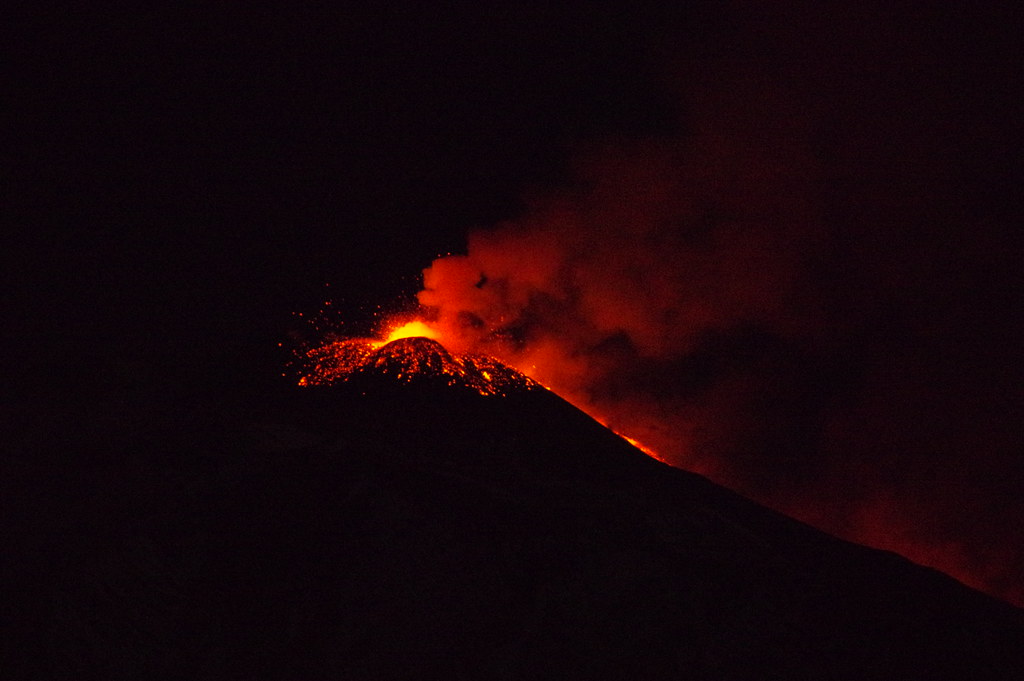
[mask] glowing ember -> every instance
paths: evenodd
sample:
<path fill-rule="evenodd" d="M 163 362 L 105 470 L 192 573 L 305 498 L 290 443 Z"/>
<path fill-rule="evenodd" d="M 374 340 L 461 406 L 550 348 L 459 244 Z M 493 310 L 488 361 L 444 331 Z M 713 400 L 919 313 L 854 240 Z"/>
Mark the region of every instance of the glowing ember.
<path fill-rule="evenodd" d="M 660 456 L 653 450 L 647 447 L 635 439 L 617 432 L 618 431 L 612 431 L 614 432 L 635 447 L 649 456 L 664 463 L 668 463 L 665 459 Z"/>
<path fill-rule="evenodd" d="M 422 337 L 435 340 L 439 340 L 440 334 L 421 320 L 414 320 L 389 329 L 386 338 L 380 345 L 404 338 Z"/>
<path fill-rule="evenodd" d="M 301 386 L 334 384 L 375 377 L 406 383 L 418 382 L 437 382 L 451 386 L 471 389 L 485 396 L 505 395 L 514 390 L 530 390 L 542 387 L 530 378 L 492 358 L 480 355 L 452 355 L 437 341 L 424 337 L 400 337 L 396 340 L 382 342 L 364 339 L 350 339 L 327 344 L 306 353 L 304 375 L 298 380 Z"/>
<path fill-rule="evenodd" d="M 392 321 L 384 324 L 378 338 L 353 338 L 330 342 L 300 354 L 300 386 L 319 386 L 355 382 L 374 377 L 402 383 L 429 382 L 470 389 L 484 396 L 498 396 L 522 389 L 532 390 L 540 388 L 557 392 L 532 377 L 538 368 L 534 365 L 517 370 L 490 356 L 478 354 L 453 354 L 441 344 L 442 328 L 419 319 Z M 667 463 L 665 459 L 647 446 L 613 428 L 584 404 L 563 395 L 564 399 L 588 413 L 600 423 L 649 456 Z"/>

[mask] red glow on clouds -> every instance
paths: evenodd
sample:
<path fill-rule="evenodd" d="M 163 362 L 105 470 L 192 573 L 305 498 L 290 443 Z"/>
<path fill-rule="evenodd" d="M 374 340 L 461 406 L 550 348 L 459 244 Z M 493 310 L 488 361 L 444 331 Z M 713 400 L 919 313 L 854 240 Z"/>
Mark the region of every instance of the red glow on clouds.
<path fill-rule="evenodd" d="M 733 129 L 717 130 L 714 122 L 688 143 L 608 145 L 579 161 L 572 186 L 532 204 L 521 218 L 469 235 L 466 254 L 440 257 L 426 269 L 418 300 L 425 310 L 422 321 L 449 349 L 492 356 L 532 377 L 659 459 L 702 474 L 755 499 L 843 537 L 901 553 L 1003 597 L 1020 601 L 1021 555 L 997 555 L 985 548 L 1000 531 L 988 526 L 984 540 L 974 530 L 987 520 L 964 510 L 977 502 L 967 498 L 962 509 L 933 489 L 912 485 L 919 470 L 929 470 L 945 485 L 955 484 L 957 471 L 926 462 L 923 447 L 958 447 L 970 433 L 956 433 L 939 445 L 934 430 L 912 435 L 939 412 L 932 404 L 906 410 L 907 395 L 920 402 L 937 378 L 907 384 L 876 368 L 890 356 L 884 337 L 871 341 L 881 349 L 864 351 L 852 338 L 870 334 L 870 301 L 853 306 L 851 314 L 837 317 L 826 306 L 857 298 L 842 280 L 831 289 L 820 284 L 830 242 L 818 209 L 819 168 L 796 134 L 775 145 L 751 138 L 742 114 L 726 119 Z M 893 404 L 865 431 L 858 414 Z M 895 499 L 882 515 L 875 501 L 881 493 Z"/>
<path fill-rule="evenodd" d="M 895 551 L 1024 606 L 1024 498 L 1019 494 L 1020 424 L 1019 335 L 1007 331 L 1000 317 L 1019 307 L 1005 285 L 1020 269 L 1005 254 L 1000 232 L 965 218 L 940 235 L 930 222 L 932 194 L 914 195 L 921 166 L 894 160 L 877 172 L 903 181 L 900 186 L 869 182 L 868 163 L 881 149 L 860 153 L 857 138 L 816 128 L 813 96 L 806 101 L 779 101 L 788 96 L 756 74 L 689 74 L 688 131 L 679 138 L 611 141 L 582 152 L 564 186 L 530 199 L 519 217 L 469 234 L 465 253 L 440 257 L 424 270 L 418 323 L 453 353 L 491 356 L 520 371 L 660 457 L 841 537 Z M 829 146 L 826 133 L 840 136 Z"/>
<path fill-rule="evenodd" d="M 790 337 L 802 334 L 814 303 L 782 306 L 798 297 L 795 278 L 796 265 L 817 239 L 803 207 L 786 215 L 778 197 L 804 181 L 799 172 L 782 171 L 754 197 L 743 191 L 753 208 L 718 226 L 707 226 L 700 196 L 710 183 L 730 206 L 739 202 L 729 196 L 740 191 L 737 178 L 723 177 L 711 182 L 680 162 L 678 149 L 642 146 L 601 150 L 579 164 L 579 184 L 566 195 L 541 202 L 522 220 L 470 234 L 467 253 L 440 258 L 424 271 L 424 289 L 417 295 L 447 346 L 491 354 L 524 372 L 600 420 L 646 443 L 666 458 L 698 472 L 713 473 L 716 464 L 693 446 L 694 414 L 676 409 L 664 399 L 651 399 L 646 390 L 636 390 L 642 373 L 691 354 L 709 332 L 760 322 Z M 751 161 L 744 173 L 756 173 L 760 164 Z M 761 213 L 766 211 L 776 219 L 767 227 Z M 689 233 L 679 227 L 689 221 L 695 225 Z"/>

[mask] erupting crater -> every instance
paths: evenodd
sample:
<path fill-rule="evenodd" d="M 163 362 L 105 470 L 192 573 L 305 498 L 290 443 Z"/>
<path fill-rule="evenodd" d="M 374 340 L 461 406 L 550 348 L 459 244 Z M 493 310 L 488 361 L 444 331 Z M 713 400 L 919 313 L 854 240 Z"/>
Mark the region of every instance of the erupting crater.
<path fill-rule="evenodd" d="M 381 379 L 409 383 L 417 382 L 446 384 L 453 387 L 472 390 L 484 396 L 503 396 L 515 391 L 539 389 L 541 385 L 520 372 L 488 356 L 451 353 L 437 341 L 424 337 L 402 337 L 384 344 L 373 340 L 349 339 L 329 343 L 306 353 L 299 386 L 323 385 Z"/>

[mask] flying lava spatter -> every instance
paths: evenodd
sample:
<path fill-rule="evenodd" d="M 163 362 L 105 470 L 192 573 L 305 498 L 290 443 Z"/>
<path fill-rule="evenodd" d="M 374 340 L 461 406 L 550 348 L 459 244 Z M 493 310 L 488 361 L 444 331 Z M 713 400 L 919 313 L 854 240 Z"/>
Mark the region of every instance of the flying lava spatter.
<path fill-rule="evenodd" d="M 298 382 L 300 386 L 327 385 L 350 382 L 368 374 L 386 376 L 399 382 L 428 381 L 441 382 L 453 387 L 468 388 L 484 396 L 504 395 L 511 390 L 531 390 L 541 387 L 536 381 L 490 357 L 470 354 L 453 354 L 432 337 L 438 334 L 419 320 L 386 329 L 384 339 L 348 339 L 333 341 L 307 351 L 300 358 L 304 365 Z"/>
<path fill-rule="evenodd" d="M 375 338 L 351 338 L 331 341 L 298 353 L 300 368 L 299 386 L 319 386 L 347 383 L 369 373 L 380 375 L 405 383 L 421 380 L 439 381 L 453 387 L 468 388 L 484 396 L 502 396 L 513 390 L 532 390 L 542 388 L 558 393 L 529 375 L 531 365 L 523 371 L 510 367 L 494 357 L 473 353 L 451 353 L 441 342 L 444 334 L 440 328 L 423 319 L 387 323 Z M 604 418 L 585 409 L 585 405 L 576 405 L 601 424 L 652 458 L 666 462 L 662 456 L 637 440 L 612 428 Z"/>

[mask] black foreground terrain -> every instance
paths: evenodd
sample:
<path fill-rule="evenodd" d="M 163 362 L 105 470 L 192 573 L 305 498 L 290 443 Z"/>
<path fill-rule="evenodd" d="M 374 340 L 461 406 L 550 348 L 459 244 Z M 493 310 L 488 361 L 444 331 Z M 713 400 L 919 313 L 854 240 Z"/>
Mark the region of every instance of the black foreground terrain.
<path fill-rule="evenodd" d="M 352 384 L 303 388 L 263 386 L 228 404 L 147 389 L 94 412 L 110 415 L 110 423 L 78 422 L 58 411 L 46 433 L 25 426 L 4 458 L 3 490 L 7 549 L 3 563 L 5 678 L 226 679 L 1017 679 L 1024 668 L 1024 613 L 897 556 L 840 541 L 750 502 L 705 480 L 649 458 L 554 395 L 538 388 L 487 396 L 432 380 L 400 382 L 368 373 Z"/>

